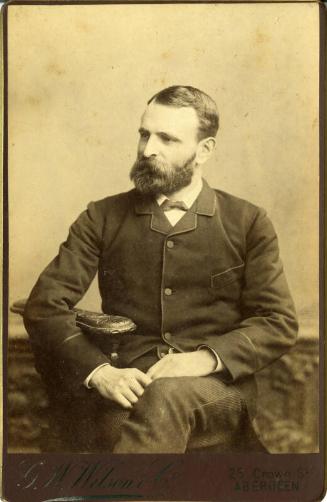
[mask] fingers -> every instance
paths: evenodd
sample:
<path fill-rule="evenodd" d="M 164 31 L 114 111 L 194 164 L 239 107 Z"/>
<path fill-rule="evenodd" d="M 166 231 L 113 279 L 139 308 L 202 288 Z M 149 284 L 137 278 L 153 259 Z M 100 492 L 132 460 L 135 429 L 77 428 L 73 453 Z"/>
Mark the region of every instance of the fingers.
<path fill-rule="evenodd" d="M 157 369 L 156 364 L 157 366 L 157 363 L 155 364 L 151 367 L 149 369 L 147 372 L 147 375 L 152 379 L 156 373 Z"/>
<path fill-rule="evenodd" d="M 131 403 L 126 397 L 121 394 L 118 394 L 113 400 L 115 401 L 124 408 L 126 409 L 130 409 L 132 408 L 132 404 Z"/>
<path fill-rule="evenodd" d="M 138 400 L 138 396 L 136 396 L 132 390 L 128 388 L 121 392 L 121 394 L 124 398 L 128 400 L 131 405 L 135 404 Z"/>
<path fill-rule="evenodd" d="M 178 354 L 168 354 L 156 363 L 148 370 L 147 374 L 151 379 L 152 381 L 159 378 L 179 376 Z"/>
<path fill-rule="evenodd" d="M 130 389 L 133 391 L 135 395 L 139 397 L 143 395 L 144 391 L 144 387 L 135 379 L 133 379 L 130 383 Z"/>
<path fill-rule="evenodd" d="M 145 387 L 150 384 L 152 380 L 148 373 L 146 374 L 141 371 L 137 369 L 135 369 L 134 378 L 144 387 Z"/>
<path fill-rule="evenodd" d="M 134 405 L 143 394 L 145 387 L 151 383 L 152 381 L 150 377 L 141 371 L 135 368 L 131 368 L 119 369 L 108 366 L 96 372 L 94 376 L 94 385 L 103 397 L 114 401 L 124 408 L 129 409 Z"/>
<path fill-rule="evenodd" d="M 167 375 L 167 371 L 166 368 L 159 367 L 156 368 L 150 368 L 149 372 L 148 373 L 151 378 L 152 381 L 158 378 L 169 376 L 171 376 L 172 375 Z"/>
<path fill-rule="evenodd" d="M 138 397 L 134 394 L 134 392 L 127 388 L 126 388 L 121 391 L 116 391 L 112 392 L 107 388 L 102 388 L 99 392 L 104 398 L 109 399 L 115 402 L 121 406 L 126 409 L 131 409 L 136 402 L 138 401 Z"/>
<path fill-rule="evenodd" d="M 147 382 L 151 382 L 151 379 L 141 372 L 139 372 L 139 375 L 134 375 L 136 376 L 125 381 L 120 393 L 124 398 L 128 400 L 131 405 L 135 404 L 138 400 L 144 393 L 144 388 L 139 382 L 136 378 L 140 378 L 143 383 L 146 387 Z M 147 378 L 142 378 L 145 376 Z"/>
<path fill-rule="evenodd" d="M 139 397 L 132 389 L 126 386 L 125 387 L 120 390 L 122 391 L 112 393 L 111 398 L 123 407 L 127 409 L 131 409 L 134 404 L 138 401 Z M 142 395 L 144 391 L 144 390 L 140 385 L 140 395 Z"/>
<path fill-rule="evenodd" d="M 147 377 L 148 375 L 151 379 L 154 375 L 157 375 L 163 371 L 170 363 L 171 356 L 169 355 L 165 355 L 163 358 L 158 361 L 152 366 L 151 366 L 147 372 Z"/>

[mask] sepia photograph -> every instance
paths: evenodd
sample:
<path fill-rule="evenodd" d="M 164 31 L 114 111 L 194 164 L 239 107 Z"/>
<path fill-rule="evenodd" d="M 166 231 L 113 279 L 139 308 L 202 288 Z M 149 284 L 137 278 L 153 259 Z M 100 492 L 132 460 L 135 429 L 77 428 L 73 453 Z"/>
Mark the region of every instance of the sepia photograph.
<path fill-rule="evenodd" d="M 5 10 L 6 144 L 8 243 L 6 370 L 5 387 L 6 414 L 4 436 L 6 455 L 53 454 L 131 454 L 136 462 L 137 454 L 198 454 L 198 459 L 213 458 L 204 454 L 262 454 L 260 463 L 279 454 L 319 454 L 323 439 L 319 431 L 320 403 L 319 332 L 323 337 L 320 187 L 321 183 L 321 11 L 318 3 L 139 3 L 9 2 Z M 278 481 L 262 479 L 260 472 L 249 474 L 249 484 L 262 481 L 261 491 L 294 491 L 300 482 L 293 472 Z"/>

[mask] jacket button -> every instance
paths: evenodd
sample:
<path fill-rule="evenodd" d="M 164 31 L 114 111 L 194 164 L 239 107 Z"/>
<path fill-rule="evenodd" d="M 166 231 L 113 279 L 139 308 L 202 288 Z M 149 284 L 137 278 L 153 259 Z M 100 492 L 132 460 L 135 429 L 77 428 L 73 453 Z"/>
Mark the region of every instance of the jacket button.
<path fill-rule="evenodd" d="M 171 249 L 174 247 L 174 242 L 172 240 L 168 240 L 167 243 L 167 247 Z"/>
<path fill-rule="evenodd" d="M 171 340 L 172 336 L 173 335 L 169 332 L 165 332 L 167 333 L 164 333 L 164 338 L 167 340 Z"/>
<path fill-rule="evenodd" d="M 172 289 L 168 288 L 164 288 L 166 289 L 164 291 L 165 295 L 169 296 L 172 295 Z"/>

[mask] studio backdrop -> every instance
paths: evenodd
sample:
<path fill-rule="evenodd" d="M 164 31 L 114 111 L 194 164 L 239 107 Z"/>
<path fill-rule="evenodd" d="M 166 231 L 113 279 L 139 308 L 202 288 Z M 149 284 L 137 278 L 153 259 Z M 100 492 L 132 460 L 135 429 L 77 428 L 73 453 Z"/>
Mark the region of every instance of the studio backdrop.
<path fill-rule="evenodd" d="M 253 4 L 205 4 L 12 5 L 8 12 L 8 121 L 9 225 L 9 303 L 27 297 L 39 274 L 57 252 L 59 244 L 66 238 L 69 226 L 85 208 L 88 202 L 130 189 L 129 172 L 136 156 L 139 121 L 149 98 L 163 88 L 174 84 L 191 85 L 205 91 L 217 101 L 220 118 L 216 152 L 206 167 L 205 176 L 210 185 L 248 200 L 266 209 L 277 231 L 284 267 L 299 315 L 306 322 L 305 337 L 318 339 L 319 143 L 319 12 L 314 4 L 263 3 Z M 95 281 L 80 305 L 100 311 L 100 300 Z"/>

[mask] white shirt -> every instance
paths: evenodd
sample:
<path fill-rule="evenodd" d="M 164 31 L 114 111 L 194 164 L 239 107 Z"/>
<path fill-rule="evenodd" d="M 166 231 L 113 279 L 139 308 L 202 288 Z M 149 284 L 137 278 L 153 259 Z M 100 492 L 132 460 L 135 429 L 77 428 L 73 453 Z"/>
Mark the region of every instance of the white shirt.
<path fill-rule="evenodd" d="M 172 200 L 179 201 L 183 201 L 187 208 L 190 209 L 200 193 L 202 189 L 203 183 L 201 178 L 200 178 L 190 185 L 186 187 L 175 193 Z M 167 211 L 165 211 L 165 215 L 173 227 L 174 227 L 186 212 L 178 208 L 174 208 Z M 217 364 L 216 368 L 213 372 L 220 372 L 224 367 L 217 353 L 211 348 L 205 345 L 201 345 L 198 349 L 206 348 L 210 350 L 215 356 L 217 360 Z M 84 381 L 84 385 L 90 389 L 89 382 L 96 371 L 109 363 L 104 363 L 94 369 L 88 376 Z M 168 197 L 163 194 L 157 195 L 156 201 L 160 207 Z"/>
<path fill-rule="evenodd" d="M 178 192 L 174 194 L 173 200 L 183 201 L 189 210 L 197 198 L 202 189 L 203 183 L 201 177 L 197 182 L 193 184 L 190 187 L 186 187 Z M 175 208 L 168 211 L 165 211 L 165 215 L 173 227 L 175 226 L 185 213 L 182 209 Z M 160 207 L 168 197 L 162 194 L 157 196 L 156 201 Z"/>

